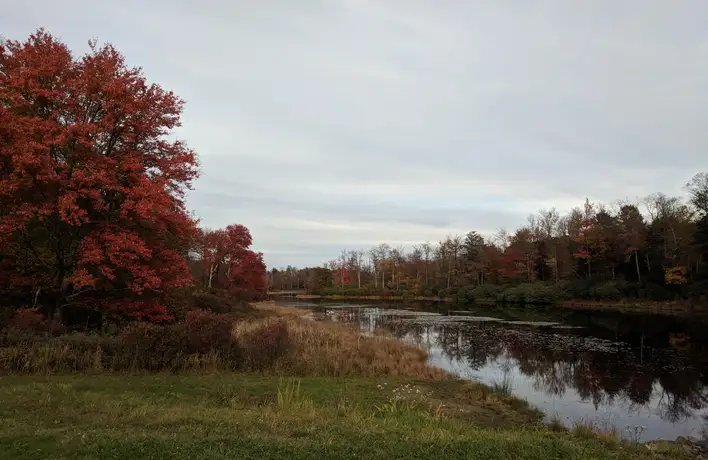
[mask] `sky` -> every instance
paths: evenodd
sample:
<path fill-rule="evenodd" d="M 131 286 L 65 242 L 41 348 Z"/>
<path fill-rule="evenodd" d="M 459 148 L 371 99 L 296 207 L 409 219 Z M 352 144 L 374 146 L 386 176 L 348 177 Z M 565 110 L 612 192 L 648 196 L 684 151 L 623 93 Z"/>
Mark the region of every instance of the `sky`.
<path fill-rule="evenodd" d="M 62 40 L 79 56 L 88 50 L 88 39 L 111 43 L 124 54 L 129 65 L 142 67 L 147 79 L 175 92 L 186 101 L 182 127 L 175 134 L 198 153 L 203 169 L 187 204 L 205 227 L 218 228 L 235 222 L 248 226 L 269 267 L 319 265 L 338 256 L 342 249 L 368 248 L 383 242 L 407 246 L 473 230 L 489 236 L 501 227 L 512 230 L 525 223 L 528 214 L 554 206 L 563 212 L 585 201 L 635 200 L 656 191 L 683 196 L 682 186 L 697 172 L 708 170 L 708 1 L 587 0 L 422 1 L 418 0 L 218 0 L 30 1 L 0 0 L 0 32 L 6 39 L 23 39 L 40 26 Z"/>

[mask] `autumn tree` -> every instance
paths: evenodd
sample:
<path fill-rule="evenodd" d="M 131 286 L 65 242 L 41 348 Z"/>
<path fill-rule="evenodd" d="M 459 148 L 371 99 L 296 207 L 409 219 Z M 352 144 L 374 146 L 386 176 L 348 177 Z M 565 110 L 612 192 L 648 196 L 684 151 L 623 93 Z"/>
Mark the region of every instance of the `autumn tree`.
<path fill-rule="evenodd" d="M 622 251 L 628 258 L 633 259 L 637 276 L 637 281 L 641 281 L 641 274 L 639 257 L 639 253 L 646 247 L 647 237 L 647 231 L 645 222 L 638 208 L 633 205 L 625 205 L 621 207 L 618 218 L 619 220 L 619 245 Z"/>
<path fill-rule="evenodd" d="M 75 59 L 65 45 L 40 28 L 25 41 L 0 42 L 0 259 L 0 284 L 7 295 L 18 295 L 28 303 L 45 304 L 51 313 L 73 304 L 139 317 L 167 318 L 163 297 L 166 292 L 192 283 L 185 257 L 196 236 L 196 223 L 185 210 L 184 193 L 198 173 L 196 155 L 183 143 L 170 137 L 173 128 L 179 127 L 183 101 L 157 85 L 148 83 L 139 68 L 128 68 L 122 55 L 110 45 L 100 47 L 91 41 L 89 53 Z"/>
<path fill-rule="evenodd" d="M 696 176 L 687 186 L 691 199 L 689 204 L 679 198 L 657 193 L 644 200 L 644 213 L 637 205 L 617 202 L 610 206 L 585 200 L 583 207 L 575 207 L 562 217 L 555 208 L 539 211 L 529 217 L 527 223 L 512 233 L 502 229 L 486 239 L 478 232 L 470 232 L 463 237 L 449 235 L 434 245 L 426 242 L 417 244 L 404 256 L 403 247 L 394 248 L 384 243 L 369 251 L 371 264 L 363 266 L 355 254 L 348 252 L 340 260 L 357 273 L 357 287 L 369 283 L 374 290 L 394 288 L 416 293 L 439 293 L 444 290 L 485 283 L 510 284 L 537 282 L 549 283 L 566 281 L 560 288 L 567 294 L 581 296 L 597 295 L 599 285 L 609 281 L 608 289 L 658 299 L 706 292 L 696 280 L 708 274 L 708 221 L 706 199 L 708 195 L 708 175 L 703 173 Z M 331 265 L 335 272 L 334 281 L 343 287 L 350 283 L 341 281 L 340 261 Z"/>
<path fill-rule="evenodd" d="M 701 275 L 705 276 L 708 272 L 705 265 L 708 265 L 708 173 L 699 173 L 694 176 L 687 186 L 691 199 L 691 203 L 698 212 L 693 243 L 698 253 L 697 264 L 702 271 Z"/>
<path fill-rule="evenodd" d="M 250 231 L 244 225 L 234 224 L 228 226 L 224 229 L 202 231 L 201 237 L 202 259 L 204 274 L 204 284 L 207 289 L 218 288 L 229 290 L 242 296 L 246 294 L 250 297 L 257 297 L 265 291 L 265 265 L 262 259 L 262 254 L 251 251 L 252 239 Z M 292 276 L 293 269 L 286 270 L 288 276 Z"/>
<path fill-rule="evenodd" d="M 466 234 L 462 244 L 463 271 L 471 282 L 475 284 L 484 284 L 484 279 L 483 248 L 485 243 L 483 238 L 477 231 L 471 231 Z"/>

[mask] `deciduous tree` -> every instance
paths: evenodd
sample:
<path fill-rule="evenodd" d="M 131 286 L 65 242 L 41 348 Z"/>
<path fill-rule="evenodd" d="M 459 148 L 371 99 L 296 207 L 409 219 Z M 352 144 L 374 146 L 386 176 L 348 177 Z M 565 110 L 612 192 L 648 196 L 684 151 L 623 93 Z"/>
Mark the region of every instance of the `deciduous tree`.
<path fill-rule="evenodd" d="M 6 41 L 0 44 L 0 252 L 2 289 L 19 289 L 55 311 L 67 305 L 83 305 L 141 317 L 163 318 L 167 315 L 161 301 L 165 292 L 192 283 L 185 257 L 196 234 L 196 223 L 185 210 L 184 193 L 198 173 L 195 153 L 183 143 L 168 136 L 179 125 L 183 103 L 175 94 L 147 81 L 139 68 L 128 68 L 122 55 L 110 45 L 100 47 L 93 41 L 87 54 L 75 59 L 65 45 L 41 29 L 24 41 Z"/>

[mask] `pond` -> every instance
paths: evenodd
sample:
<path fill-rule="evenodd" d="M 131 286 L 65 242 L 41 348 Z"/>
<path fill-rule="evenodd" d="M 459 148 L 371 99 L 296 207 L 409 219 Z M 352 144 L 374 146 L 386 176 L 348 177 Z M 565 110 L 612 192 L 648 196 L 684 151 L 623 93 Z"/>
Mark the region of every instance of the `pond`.
<path fill-rule="evenodd" d="M 612 426 L 625 434 L 628 426 L 634 438 L 636 425 L 643 441 L 691 436 L 701 437 L 708 432 L 708 325 L 701 320 L 602 312 L 584 312 L 547 309 L 543 311 L 479 306 L 462 309 L 442 304 L 310 302 L 282 302 L 323 312 L 330 319 L 357 325 L 366 334 L 383 327 L 400 340 L 418 345 L 428 351 L 431 364 L 463 377 L 494 385 L 510 386 L 514 395 L 525 399 L 545 413 L 548 419 L 556 418 L 569 427 L 577 420 L 591 421 L 600 426 Z"/>

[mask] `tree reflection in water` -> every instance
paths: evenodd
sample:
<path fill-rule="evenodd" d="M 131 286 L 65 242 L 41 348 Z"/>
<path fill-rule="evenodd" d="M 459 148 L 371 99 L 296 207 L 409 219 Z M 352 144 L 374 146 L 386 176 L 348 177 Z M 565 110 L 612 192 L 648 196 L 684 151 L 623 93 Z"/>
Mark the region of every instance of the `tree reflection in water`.
<path fill-rule="evenodd" d="M 472 370 L 478 370 L 491 363 L 514 367 L 533 380 L 534 390 L 561 397 L 571 388 L 585 401 L 592 401 L 596 409 L 601 405 L 626 404 L 632 410 L 654 405 L 662 418 L 673 423 L 691 416 L 708 405 L 708 394 L 706 378 L 700 370 L 705 367 L 697 355 L 665 347 L 633 346 L 627 343 L 598 338 L 583 331 L 535 327 L 494 322 L 435 323 L 435 318 L 424 321 L 398 316 L 388 316 L 380 311 L 375 314 L 358 311 L 341 320 L 359 322 L 364 330 L 372 331 L 377 327 L 384 327 L 399 338 L 409 340 L 424 348 L 436 347 L 443 351 L 446 358 L 463 363 Z"/>

